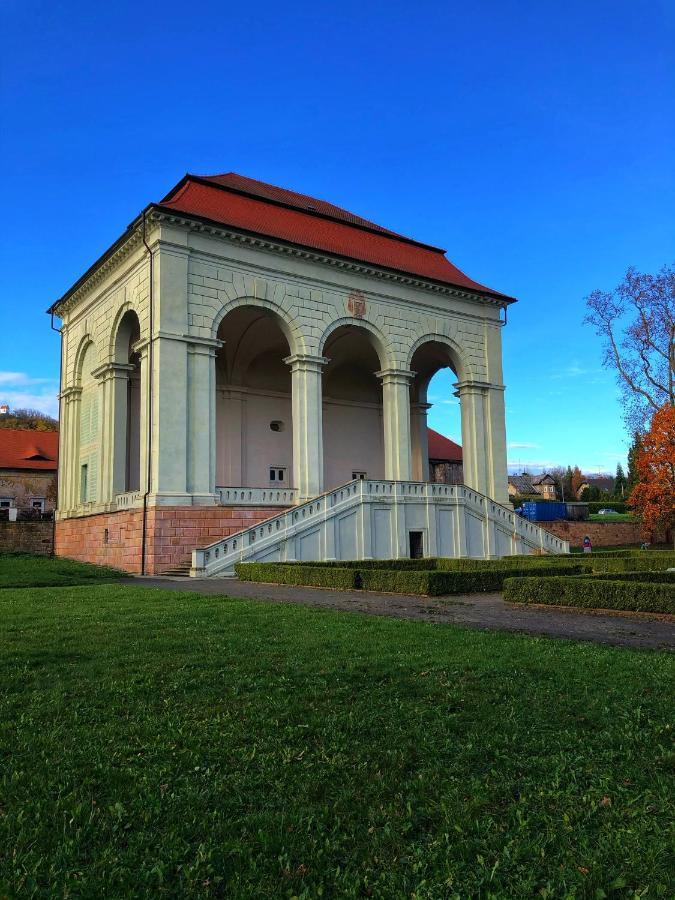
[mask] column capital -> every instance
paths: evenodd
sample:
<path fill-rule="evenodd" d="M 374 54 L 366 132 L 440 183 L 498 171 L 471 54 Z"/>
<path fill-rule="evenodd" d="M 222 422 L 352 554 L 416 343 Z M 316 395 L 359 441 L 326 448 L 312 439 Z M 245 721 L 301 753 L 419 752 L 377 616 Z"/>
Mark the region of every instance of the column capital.
<path fill-rule="evenodd" d="M 456 390 L 455 396 L 459 396 L 463 393 L 478 393 L 485 394 L 490 390 L 495 390 L 503 392 L 506 387 L 502 384 L 498 384 L 487 382 L 470 380 L 466 381 L 458 382 L 452 385 Z"/>
<path fill-rule="evenodd" d="M 101 365 L 92 371 L 92 376 L 101 381 L 104 381 L 113 378 L 120 378 L 127 379 L 129 375 L 136 367 L 131 364 L 119 363 L 112 361 Z"/>
<path fill-rule="evenodd" d="M 326 364 L 330 361 L 327 357 L 308 354 L 294 354 L 283 359 L 283 362 L 290 366 L 292 371 L 310 371 L 321 372 Z"/>
<path fill-rule="evenodd" d="M 392 384 L 396 383 L 409 385 L 415 377 L 416 373 L 410 370 L 405 369 L 387 368 L 374 373 L 377 378 L 381 379 L 383 384 Z"/>
<path fill-rule="evenodd" d="M 411 402 L 410 406 L 411 410 L 415 410 L 417 412 L 426 413 L 434 405 L 430 403 L 418 401 L 419 402 Z"/>
<path fill-rule="evenodd" d="M 65 388 L 59 395 L 59 399 L 64 399 L 68 403 L 80 400 L 82 392 L 82 387 L 78 385 Z"/>

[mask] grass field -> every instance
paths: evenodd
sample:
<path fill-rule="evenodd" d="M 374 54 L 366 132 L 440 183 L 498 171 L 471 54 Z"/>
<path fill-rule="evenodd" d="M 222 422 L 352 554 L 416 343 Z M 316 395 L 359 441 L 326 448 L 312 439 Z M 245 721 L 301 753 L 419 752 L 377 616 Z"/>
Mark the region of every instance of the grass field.
<path fill-rule="evenodd" d="M 377 897 L 454 898 L 672 897 L 668 831 L 672 804 L 672 690 L 675 664 L 671 656 L 441 626 L 117 585 L 93 585 L 68 588 L 0 591 L 0 780 L 0 895 L 47 897 Z"/>
<path fill-rule="evenodd" d="M 606 515 L 594 514 L 589 514 L 589 521 L 594 522 L 608 523 L 621 522 L 632 522 L 636 521 L 635 517 L 629 513 L 615 513 Z"/>
<path fill-rule="evenodd" d="M 114 581 L 126 577 L 126 573 L 113 569 L 67 559 L 16 553 L 0 553 L 0 588 L 13 587 L 40 587 L 72 585 Z"/>

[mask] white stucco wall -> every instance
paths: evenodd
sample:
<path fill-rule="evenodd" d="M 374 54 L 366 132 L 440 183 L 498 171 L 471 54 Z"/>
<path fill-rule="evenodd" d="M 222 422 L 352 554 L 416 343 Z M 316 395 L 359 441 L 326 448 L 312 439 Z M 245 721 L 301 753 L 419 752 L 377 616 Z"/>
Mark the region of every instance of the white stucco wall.
<path fill-rule="evenodd" d="M 149 504 L 214 503 L 216 483 L 235 477 L 231 453 L 217 449 L 237 437 L 229 438 L 223 402 L 217 401 L 218 381 L 214 360 L 223 337 L 218 330 L 228 312 L 246 305 L 273 312 L 283 329 L 293 363 L 293 415 L 289 415 L 290 399 L 255 397 L 246 413 L 243 470 L 249 483 L 268 484 L 268 464 L 287 465 L 294 473 L 295 487 L 309 495 L 351 476 L 352 469 L 367 471 L 370 477 L 409 478 L 413 476 L 408 389 L 413 354 L 427 340 L 439 341 L 446 347 L 457 374 L 462 406 L 466 480 L 473 488 L 503 502 L 507 500 L 500 308 L 492 302 L 463 290 L 445 287 L 253 239 L 152 212 L 145 235 L 154 255 L 154 292 L 153 335 L 149 333 L 150 266 L 147 252 L 136 234 L 59 309 L 64 325 L 64 361 L 60 515 L 117 508 L 113 488 L 113 437 L 120 424 L 116 421 L 112 371 L 116 328 L 125 310 L 134 309 L 140 321 L 141 383 L 141 416 L 140 491 L 149 490 Z M 372 408 L 349 409 L 326 398 L 326 414 L 322 422 L 322 373 L 328 364 L 324 355 L 331 333 L 345 324 L 366 331 L 378 356 L 384 404 L 381 427 Z M 99 412 L 96 439 L 99 478 L 85 511 L 79 501 L 74 459 L 80 460 L 80 426 L 83 386 L 77 363 L 86 344 L 93 344 Z M 271 418 L 288 421 L 277 460 L 277 447 L 269 444 Z M 152 422 L 151 482 L 145 485 L 148 422 Z M 362 318 L 350 314 L 350 297 L 356 293 L 366 302 Z"/>

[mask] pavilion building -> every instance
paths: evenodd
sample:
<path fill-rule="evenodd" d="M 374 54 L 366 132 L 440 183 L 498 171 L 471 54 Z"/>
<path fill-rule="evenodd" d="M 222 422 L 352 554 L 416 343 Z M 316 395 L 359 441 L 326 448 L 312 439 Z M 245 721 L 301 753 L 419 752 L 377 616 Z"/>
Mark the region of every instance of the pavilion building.
<path fill-rule="evenodd" d="M 194 574 L 229 572 L 235 559 L 320 559 L 434 555 L 491 557 L 536 550 L 560 552 L 565 543 L 516 517 L 508 503 L 501 338 L 509 297 L 470 279 L 448 260 L 442 250 L 392 232 L 329 203 L 231 173 L 209 177 L 186 175 L 160 202 L 147 205 L 123 234 L 49 310 L 62 321 L 61 414 L 56 553 L 152 574 L 191 565 Z M 462 418 L 462 484 L 440 484 L 430 476 L 427 419 L 429 381 L 444 366 L 454 371 Z"/>

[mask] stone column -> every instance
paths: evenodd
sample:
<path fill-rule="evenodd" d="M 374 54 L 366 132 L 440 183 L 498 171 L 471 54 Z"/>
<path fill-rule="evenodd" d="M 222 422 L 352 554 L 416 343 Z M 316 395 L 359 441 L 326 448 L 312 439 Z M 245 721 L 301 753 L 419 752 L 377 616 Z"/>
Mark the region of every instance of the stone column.
<path fill-rule="evenodd" d="M 151 505 L 192 505 L 187 490 L 187 343 L 181 336 L 163 335 L 154 339 L 151 356 L 153 370 L 150 374 L 152 381 L 152 428 Z"/>
<path fill-rule="evenodd" d="M 100 382 L 102 418 L 100 461 L 99 501 L 104 504 L 112 504 L 116 495 L 126 491 L 128 410 L 127 406 L 129 377 L 135 366 L 128 364 L 111 362 L 99 367 L 92 373 Z"/>
<path fill-rule="evenodd" d="M 139 490 L 144 493 L 149 490 L 148 481 L 148 433 L 150 422 L 149 389 L 150 382 L 149 359 L 149 339 L 140 339 L 131 349 L 138 354 L 140 371 L 140 416 L 139 439 L 140 444 L 139 461 Z"/>
<path fill-rule="evenodd" d="M 292 383 L 293 456 L 293 487 L 298 491 L 298 502 L 303 502 L 323 492 L 323 447 L 322 424 L 322 372 L 328 358 L 298 353 L 283 360 L 291 367 Z"/>
<path fill-rule="evenodd" d="M 506 503 L 508 499 L 506 472 L 506 453 L 503 386 L 480 382 L 468 381 L 456 384 L 461 407 L 464 481 L 467 486 L 501 503 Z"/>
<path fill-rule="evenodd" d="M 386 369 L 374 374 L 382 380 L 383 394 L 384 444 L 385 450 L 385 479 L 397 481 L 411 480 L 412 470 L 410 405 L 409 394 L 413 373 L 408 370 Z"/>
<path fill-rule="evenodd" d="M 59 460 L 59 478 L 61 482 L 59 487 L 60 505 L 60 511 L 70 511 L 77 505 L 79 490 L 79 438 L 80 412 L 82 387 L 77 386 L 64 389 L 62 393 L 64 408 L 63 440 Z"/>
<path fill-rule="evenodd" d="M 210 342 L 206 344 L 197 342 L 188 344 L 188 400 L 187 467 L 188 471 L 187 488 L 192 497 L 193 504 L 202 505 L 213 505 L 215 501 L 215 455 L 216 443 L 215 420 L 216 411 L 215 388 L 215 363 L 216 347 Z"/>
<path fill-rule="evenodd" d="M 427 422 L 427 414 L 432 404 L 420 402 L 411 403 L 410 409 L 411 423 L 412 471 L 412 479 L 425 482 L 430 481 Z"/>

